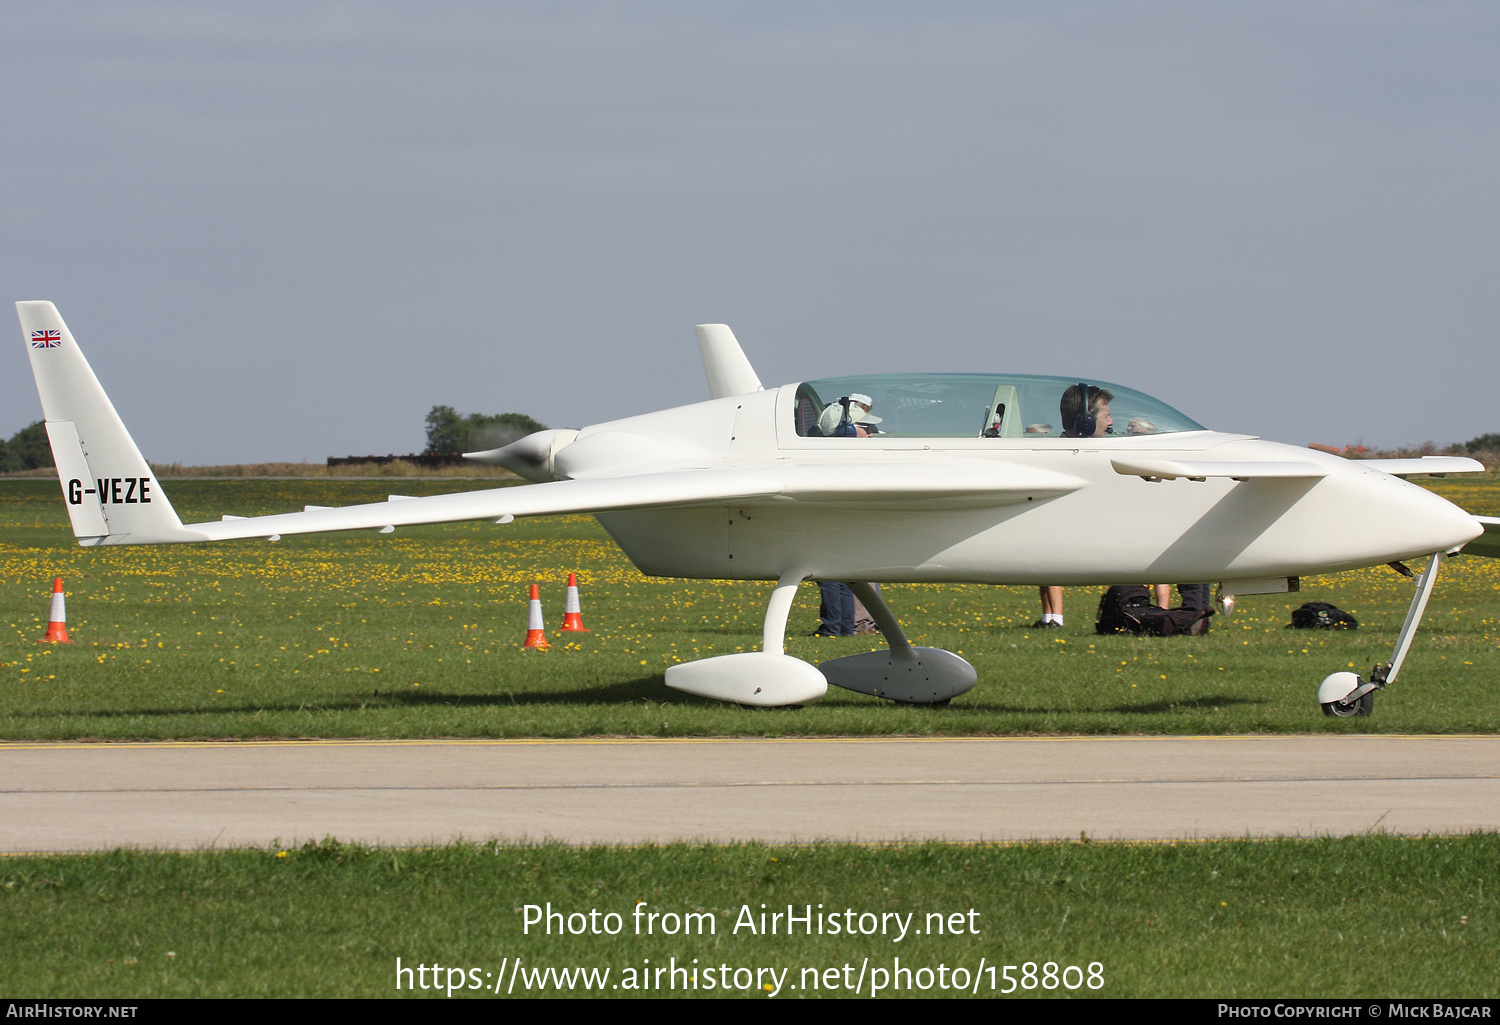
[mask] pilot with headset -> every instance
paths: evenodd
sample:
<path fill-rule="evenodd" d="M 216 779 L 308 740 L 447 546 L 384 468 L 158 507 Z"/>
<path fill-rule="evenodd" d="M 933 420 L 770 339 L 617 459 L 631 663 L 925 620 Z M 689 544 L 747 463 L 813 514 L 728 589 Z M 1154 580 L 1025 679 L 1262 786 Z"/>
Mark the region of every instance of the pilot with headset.
<path fill-rule="evenodd" d="M 1061 397 L 1060 406 L 1061 421 L 1064 425 L 1063 438 L 1089 438 L 1102 437 L 1112 432 L 1113 423 L 1109 405 L 1114 396 L 1108 390 L 1081 382 L 1068 388 Z M 1064 627 L 1063 604 L 1063 587 L 1055 585 L 1038 586 L 1043 617 L 1031 626 L 1034 630 Z"/>
<path fill-rule="evenodd" d="M 1063 393 L 1060 403 L 1061 420 L 1064 425 L 1063 438 L 1083 438 L 1102 437 L 1112 432 L 1114 422 L 1110 412 L 1110 406 L 1113 396 L 1108 390 L 1083 383 L 1070 387 Z"/>
<path fill-rule="evenodd" d="M 1101 437 L 1112 432 L 1113 422 L 1109 405 L 1113 397 L 1109 390 L 1081 383 L 1066 390 L 1059 404 L 1063 423 L 1071 426 L 1063 437 L 1083 438 Z M 1050 620 L 1061 626 L 1062 588 L 1058 587 L 1040 587 L 1044 616 L 1036 627 L 1045 627 Z M 1183 608 L 1209 609 L 1208 584 L 1178 584 Z M 1155 604 L 1162 608 L 1170 607 L 1170 587 L 1165 584 L 1157 584 L 1153 586 Z M 1154 426 L 1142 419 L 1133 419 L 1128 426 L 1128 434 L 1154 433 Z M 1081 396 L 1087 395 L 1089 408 L 1084 408 Z"/>

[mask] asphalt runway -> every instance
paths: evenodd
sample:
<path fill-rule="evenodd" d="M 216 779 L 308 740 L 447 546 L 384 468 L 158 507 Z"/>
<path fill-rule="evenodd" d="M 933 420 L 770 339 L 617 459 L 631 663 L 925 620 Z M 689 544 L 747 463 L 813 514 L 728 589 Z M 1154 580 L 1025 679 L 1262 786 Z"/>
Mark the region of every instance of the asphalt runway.
<path fill-rule="evenodd" d="M 299 843 L 328 836 L 375 845 L 426 845 L 464 839 L 616 844 L 686 841 L 1004 841 L 1057 838 L 1152 840 L 1235 837 L 1448 833 L 1500 829 L 1500 737 L 1258 737 L 782 740 L 380 741 L 0 745 L 0 853 L 86 851 L 121 847 L 180 849 Z"/>

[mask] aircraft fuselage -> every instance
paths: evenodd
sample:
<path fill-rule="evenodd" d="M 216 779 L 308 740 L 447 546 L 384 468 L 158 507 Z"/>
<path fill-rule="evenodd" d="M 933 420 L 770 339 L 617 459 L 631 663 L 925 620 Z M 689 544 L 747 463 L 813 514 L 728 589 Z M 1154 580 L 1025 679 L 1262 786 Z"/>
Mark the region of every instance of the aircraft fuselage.
<path fill-rule="evenodd" d="M 554 473 L 572 478 L 727 466 L 809 474 L 877 461 L 895 480 L 904 474 L 999 475 L 1035 472 L 1077 482 L 1062 493 L 1045 488 L 995 504 L 965 498 L 901 501 L 872 490 L 862 503 L 840 492 L 837 509 L 813 496 L 771 496 L 736 503 L 599 513 L 597 517 L 639 569 L 650 575 L 734 579 L 774 579 L 796 567 L 816 579 L 860 579 L 892 582 L 961 581 L 1000 584 L 1103 584 L 1125 581 L 1217 581 L 1338 571 L 1419 556 L 1461 545 L 1477 533 L 1472 517 L 1424 488 L 1343 458 L 1245 436 L 1205 431 L 1094 438 L 800 438 L 793 428 L 794 385 L 588 427 L 556 454 Z M 1110 460 L 1124 457 L 1269 462 L 1292 459 L 1321 464 L 1329 471 L 1323 478 L 1151 480 L 1117 472 Z"/>

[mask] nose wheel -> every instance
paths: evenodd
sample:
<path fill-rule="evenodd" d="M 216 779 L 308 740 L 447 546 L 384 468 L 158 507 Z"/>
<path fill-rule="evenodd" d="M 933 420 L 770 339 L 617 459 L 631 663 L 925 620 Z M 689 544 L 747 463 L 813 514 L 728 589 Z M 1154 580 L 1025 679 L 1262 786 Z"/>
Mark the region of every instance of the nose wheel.
<path fill-rule="evenodd" d="M 1368 682 L 1351 672 L 1337 672 L 1325 678 L 1319 687 L 1318 701 L 1325 716 L 1336 717 L 1370 716 L 1373 712 L 1374 692 L 1385 688 L 1388 683 L 1393 682 L 1406 656 L 1432 591 L 1444 553 L 1432 554 L 1420 578 L 1406 617 L 1389 661 L 1375 666 Z"/>
<path fill-rule="evenodd" d="M 1374 703 L 1374 695 L 1371 691 L 1352 701 L 1336 701 L 1323 703 L 1321 707 L 1325 716 L 1336 717 L 1347 717 L 1368 716 L 1372 714 Z"/>

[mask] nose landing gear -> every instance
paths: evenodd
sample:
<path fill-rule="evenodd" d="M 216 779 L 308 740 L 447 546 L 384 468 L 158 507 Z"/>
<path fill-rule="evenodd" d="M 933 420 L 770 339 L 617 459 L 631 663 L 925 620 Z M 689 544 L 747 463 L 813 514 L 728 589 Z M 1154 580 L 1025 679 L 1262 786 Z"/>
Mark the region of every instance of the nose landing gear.
<path fill-rule="evenodd" d="M 1373 712 L 1374 692 L 1383 689 L 1394 680 L 1407 654 L 1432 591 L 1444 553 L 1438 552 L 1431 556 L 1420 578 L 1405 620 L 1389 661 L 1373 667 L 1369 681 L 1362 680 L 1357 674 L 1345 671 L 1331 674 L 1321 682 L 1318 692 L 1318 700 L 1325 716 L 1338 717 L 1370 716 Z"/>
<path fill-rule="evenodd" d="M 1372 715 L 1374 705 L 1374 691 L 1384 688 L 1389 667 L 1389 663 L 1373 667 L 1371 681 L 1367 682 L 1351 672 L 1343 672 L 1332 674 L 1324 680 L 1319 689 L 1319 702 L 1325 716 L 1338 717 L 1355 717 Z"/>

